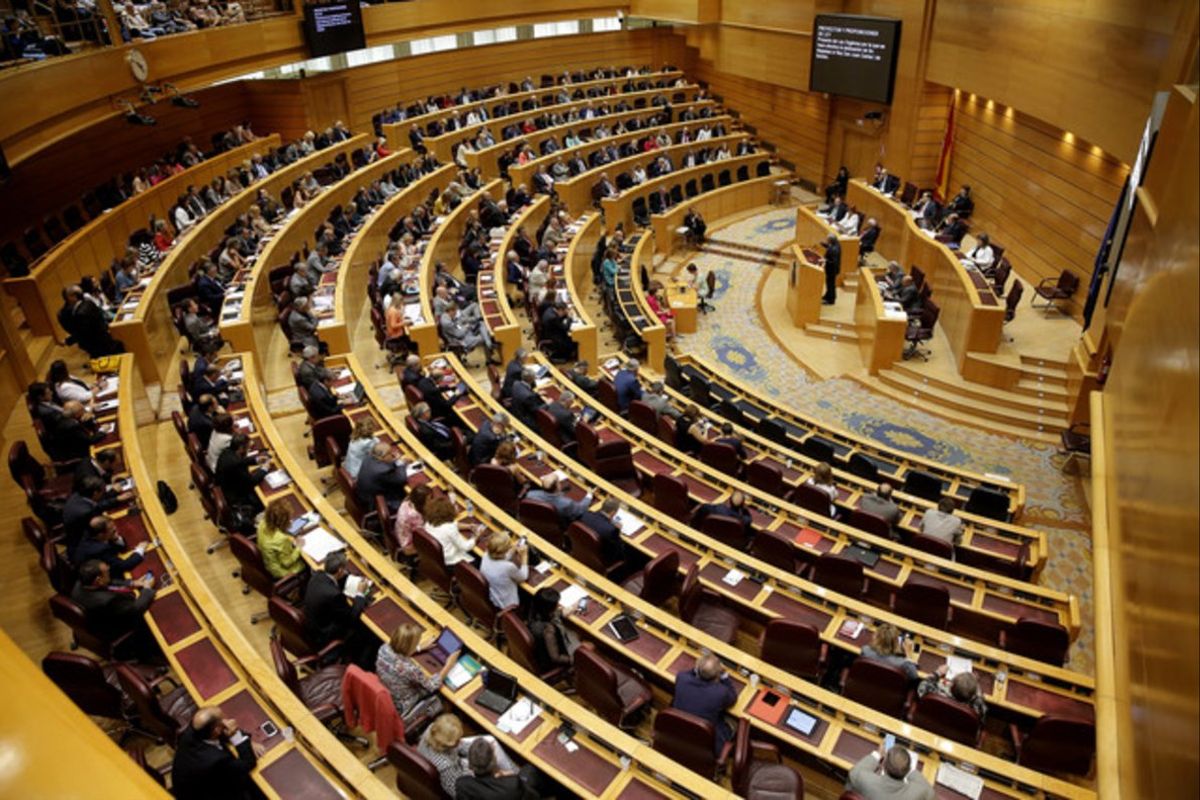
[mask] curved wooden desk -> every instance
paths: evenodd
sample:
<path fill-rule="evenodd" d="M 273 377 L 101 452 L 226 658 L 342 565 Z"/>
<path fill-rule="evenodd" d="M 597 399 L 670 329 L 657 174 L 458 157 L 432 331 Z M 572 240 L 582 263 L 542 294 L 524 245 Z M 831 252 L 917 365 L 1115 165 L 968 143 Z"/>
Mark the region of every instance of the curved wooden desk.
<path fill-rule="evenodd" d="M 366 297 L 370 265 L 379 263 L 389 244 L 389 233 L 394 226 L 410 213 L 412 209 L 434 190 L 440 194 L 454 178 L 456 170 L 455 165 L 447 164 L 411 183 L 385 202 L 364 224 L 347 247 L 337 274 L 334 297 L 333 319 L 317 330 L 320 338 L 329 345 L 331 355 L 347 352 L 356 337 L 361 335 L 372 336 L 371 328 L 363 329 L 363 305 L 355 299 Z M 370 325 L 369 313 L 366 322 Z"/>
<path fill-rule="evenodd" d="M 630 328 L 641 338 L 646 347 L 646 363 L 653 368 L 661 371 L 666 355 L 666 329 L 661 320 L 651 312 L 645 300 L 645 291 L 642 285 L 641 274 L 643 265 L 649 273 L 653 268 L 652 257 L 653 231 L 648 229 L 641 232 L 627 263 L 621 263 L 615 281 L 616 303 Z"/>
<path fill-rule="evenodd" d="M 953 251 L 920 228 L 904 205 L 872 189 L 858 178 L 849 183 L 847 202 L 866 216 L 874 217 L 883 229 L 876 246 L 877 252 L 906 266 L 919 266 L 933 290 L 933 300 L 941 310 L 938 323 L 946 334 L 960 372 L 969 353 L 995 353 L 1000 346 L 1005 310 L 985 281 L 974 279 Z"/>
<path fill-rule="evenodd" d="M 394 795 L 326 728 L 280 679 L 273 668 L 239 630 L 205 584 L 152 489 L 155 484 L 152 459 L 173 456 L 157 453 L 160 425 L 139 425 L 136 409 L 143 402 L 144 386 L 129 354 L 123 356 L 119 376 L 119 426 L 124 462 L 139 490 L 140 516 L 124 516 L 116 522 L 129 546 L 144 540 L 153 543 L 142 564 L 131 573 L 137 576 L 152 568 L 156 576 L 171 575 L 172 582 L 159 590 L 145 617 L 176 675 L 198 705 L 217 705 L 267 750 L 255 770 L 255 780 L 269 796 L 286 800 L 293 797 L 336 798 L 352 793 L 359 797 L 386 798 Z M 267 738 L 259 726 L 269 718 L 281 732 Z M 289 727 L 295 734 L 290 740 L 281 733 Z"/>
<path fill-rule="evenodd" d="M 651 222 L 654 233 L 656 253 L 671 254 L 678 238 L 677 232 L 689 210 L 696 210 L 707 220 L 715 221 L 770 203 L 776 181 L 784 179 L 779 173 L 739 182 L 688 198 L 685 193 L 684 201 L 665 213 L 651 215 Z"/>
<path fill-rule="evenodd" d="M 132 309 L 128 300 L 119 308 L 117 317 L 109 330 L 133 355 L 146 383 L 161 383 L 177 353 L 179 333 L 174 324 L 166 297 L 169 291 L 187 282 L 189 270 L 194 263 L 217 247 L 225 237 L 225 230 L 254 203 L 258 190 L 265 189 L 278 198 L 281 189 L 309 171 L 367 144 L 368 136 L 360 134 L 338 144 L 314 153 L 283 168 L 245 189 L 195 225 L 174 247 L 160 263 L 152 279 Z"/>
<path fill-rule="evenodd" d="M 602 217 L 598 213 L 590 212 L 575 220 L 576 231 L 572 237 L 562 265 L 562 272 L 568 292 L 571 310 L 580 322 L 572 328 L 571 336 L 578 346 L 578 360 L 587 362 L 589 374 L 595 375 L 598 368 L 599 330 L 583 302 L 593 284 L 591 264 L 602 236 Z"/>
<path fill-rule="evenodd" d="M 424 629 L 426 640 L 443 627 L 452 629 L 482 664 L 520 678 L 520 693 L 542 707 L 542 716 L 516 736 L 498 728 L 496 715 L 473 702 L 481 687 L 476 679 L 455 690 L 442 686 L 442 697 L 454 710 L 500 741 L 512 753 L 528 761 L 579 795 L 603 797 L 631 796 L 658 795 L 677 798 L 684 794 L 733 800 L 730 793 L 715 784 L 685 770 L 632 737 L 609 724 L 529 673 L 410 582 L 384 554 L 374 548 L 325 498 L 311 476 L 309 464 L 298 461 L 267 411 L 265 391 L 258 382 L 252 354 L 244 354 L 245 390 L 249 414 L 265 445 L 271 449 L 274 464 L 288 473 L 292 483 L 264 498 L 286 497 L 296 514 L 315 510 L 324 529 L 345 543 L 354 569 L 369 578 L 382 590 L 363 616 L 365 623 L 384 641 L 401 622 L 411 622 Z M 556 741 L 562 723 L 569 723 L 577 731 L 574 741 L 580 748 L 570 753 Z M 369 382 L 363 382 L 372 405 L 385 407 Z M 492 511 L 481 505 L 475 515 L 485 518 Z"/>
<path fill-rule="evenodd" d="M 277 326 L 276 318 L 279 312 L 273 298 L 269 276 L 272 270 L 287 265 L 290 259 L 315 242 L 316 230 L 335 208 L 351 202 L 358 191 L 409 160 L 413 154 L 411 150 L 403 148 L 390 155 L 351 172 L 339 181 L 326 187 L 302 208 L 289 215 L 283 225 L 260 251 L 245 283 L 244 296 L 236 315 L 228 317 L 223 314 L 220 323 L 221 334 L 235 352 L 251 349 L 251 338 L 262 336 Z M 313 296 L 314 300 L 322 292 L 333 292 L 331 278 L 322 277 L 320 286 Z M 320 320 L 319 327 L 324 327 L 328 315 L 314 308 Z M 342 350 L 347 349 L 349 344 L 343 344 Z"/>
<path fill-rule="evenodd" d="M 543 194 L 517 213 L 512 219 L 489 268 L 479 271 L 477 288 L 478 299 L 484 323 L 500 348 L 500 361 L 507 362 L 513 358 L 516 350 L 521 346 L 521 331 L 520 324 L 509 303 L 505 279 L 507 256 L 513 245 L 518 230 L 523 228 L 531 237 L 536 239 L 537 232 L 550 210 L 550 198 Z"/>
<path fill-rule="evenodd" d="M 86 276 L 94 276 L 107 269 L 112 260 L 124 256 L 129 245 L 129 236 L 138 229 L 145 228 L 150 217 L 170 221 L 170 210 L 189 185 L 205 187 L 216 177 L 225 175 L 230 169 L 257 154 L 264 154 L 280 146 L 279 134 L 272 135 L 219 154 L 160 182 L 90 221 L 58 244 L 39 260 L 27 277 L 4 279 L 4 289 L 16 298 L 34 336 L 51 335 L 57 340 L 65 339 L 65 333 L 57 321 L 57 313 L 62 304 L 62 290 Z"/>
<path fill-rule="evenodd" d="M 498 201 L 504 197 L 504 187 L 502 181 L 495 179 L 486 184 L 477 192 L 464 198 L 460 204 L 435 226 L 422 255 L 418 275 L 419 297 L 422 320 L 410 326 L 409 335 L 422 355 L 441 351 L 438 321 L 434 315 L 432 305 L 435 264 L 440 261 L 446 265 L 447 270 L 461 274 L 461 263 L 457 253 L 469 213 L 476 208 L 481 197 L 486 194 Z"/>
<path fill-rule="evenodd" d="M 602 139 L 594 139 L 541 156 L 523 164 L 511 164 L 508 169 L 509 178 L 514 185 L 529 184 L 534 173 L 542 169 L 549 169 L 558 158 L 566 159 L 577 156 L 587 162 L 589 156 L 599 149 L 610 145 L 619 146 L 630 141 L 635 141 L 650 133 L 664 132 L 671 136 L 673 142 L 680 132 L 704 125 L 722 124 L 728 129 L 734 125 L 734 118 L 725 113 L 701 120 L 692 120 L 660 126 L 646 127 Z M 717 107 L 710 101 L 699 101 L 672 108 L 680 114 L 684 108 Z M 556 191 L 571 210 L 571 201 L 564 196 L 561 187 L 578 176 L 562 181 L 556 181 Z M 656 108 L 652 110 L 642 109 L 646 114 L 635 119 L 642 121 L 655 115 L 660 110 Z M 586 171 L 596 176 L 609 165 L 590 168 Z M 622 118 L 623 123 L 630 121 Z"/>
<path fill-rule="evenodd" d="M 1023 484 L 942 464 L 938 461 L 892 448 L 844 429 L 828 425 L 763 398 L 736 380 L 727 377 L 702 358 L 689 354 L 675 358 L 683 373 L 693 372 L 709 383 L 716 400 L 728 400 L 754 422 L 768 417 L 784 426 L 788 448 L 799 456 L 803 442 L 813 437 L 828 442 L 835 451 L 834 468 L 848 471 L 848 462 L 851 456 L 860 454 L 870 459 L 883 476 L 903 481 L 906 474 L 914 470 L 928 473 L 943 481 L 943 493 L 964 502 L 974 488 L 979 487 L 1008 496 L 1010 519 L 1019 520 L 1025 504 L 1026 491 Z M 1035 554 L 1038 562 L 1044 561 L 1046 553 Z"/>
<path fill-rule="evenodd" d="M 740 168 L 745 167 L 749 172 L 748 178 L 757 177 L 758 164 L 769 163 L 769 157 L 763 153 L 756 153 L 679 170 L 643 183 L 620 192 L 618 196 L 603 198 L 600 203 L 605 214 L 608 234 L 614 232 L 620 223 L 627 232 L 633 229 L 632 203 L 639 198 L 646 199 L 652 192 L 662 189 L 669 193 L 673 187 L 680 187 L 681 193 L 686 183 L 696 180 L 698 187 L 706 176 L 712 176 L 715 189 L 738 182 L 736 175 Z M 729 183 L 721 184 L 719 178 L 727 170 L 730 178 Z"/>
<path fill-rule="evenodd" d="M 898 312 L 885 308 L 883 295 L 877 283 L 882 272 L 864 267 L 859 268 L 855 304 L 855 329 L 858 339 L 861 357 L 870 374 L 876 374 L 902 358 L 908 324 L 908 316 L 902 309 Z"/>

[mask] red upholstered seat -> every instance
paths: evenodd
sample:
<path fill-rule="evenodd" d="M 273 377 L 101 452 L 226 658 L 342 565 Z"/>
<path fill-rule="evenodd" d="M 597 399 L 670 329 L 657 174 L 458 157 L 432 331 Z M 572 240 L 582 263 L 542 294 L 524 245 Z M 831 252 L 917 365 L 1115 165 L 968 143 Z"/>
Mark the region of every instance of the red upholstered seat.
<path fill-rule="evenodd" d="M 653 727 L 653 748 L 686 768 L 706 777 L 715 775 L 718 768 L 723 766 L 732 748 L 732 742 L 727 743 L 721 755 L 714 754 L 715 728 L 711 722 L 673 708 L 657 711 Z"/>
<path fill-rule="evenodd" d="M 735 792 L 748 800 L 799 800 L 804 797 L 804 781 L 800 774 L 790 767 L 781 763 L 781 758 L 777 746 L 750 740 L 750 722 L 744 716 L 739 722 L 733 741 L 731 783 Z"/>
<path fill-rule="evenodd" d="M 680 613 L 684 621 L 719 640 L 728 643 L 734 642 L 739 626 L 738 616 L 724 604 L 720 596 L 700 584 L 697 565 L 693 564 L 685 577 L 680 597 Z"/>
<path fill-rule="evenodd" d="M 981 742 L 983 733 L 981 721 L 976 713 L 970 706 L 943 695 L 932 692 L 920 698 L 913 707 L 909 719 L 914 725 L 943 737 L 977 748 Z"/>
<path fill-rule="evenodd" d="M 574 657 L 575 687 L 580 697 L 602 717 L 611 723 L 627 727 L 631 716 L 637 713 L 651 701 L 653 696 L 650 687 L 632 672 L 602 657 L 591 643 L 584 643 L 577 649 Z"/>

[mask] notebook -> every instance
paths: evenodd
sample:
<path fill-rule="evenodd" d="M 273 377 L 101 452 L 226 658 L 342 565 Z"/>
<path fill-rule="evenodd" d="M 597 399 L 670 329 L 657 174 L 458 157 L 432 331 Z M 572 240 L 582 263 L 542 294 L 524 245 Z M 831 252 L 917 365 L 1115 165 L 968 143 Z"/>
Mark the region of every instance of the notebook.
<path fill-rule="evenodd" d="M 747 708 L 747 713 L 772 725 L 777 724 L 783 717 L 785 712 L 788 708 L 788 701 L 783 695 L 773 690 L 764 688 L 760 690 Z"/>
<path fill-rule="evenodd" d="M 346 548 L 345 544 L 323 528 L 317 527 L 304 536 L 302 551 L 315 562 L 322 562 L 329 553 Z"/>
<path fill-rule="evenodd" d="M 446 676 L 445 681 L 446 685 L 453 690 L 457 690 L 472 680 L 482 667 L 471 655 L 463 655 L 458 660 L 455 665 Z"/>
<path fill-rule="evenodd" d="M 820 532 L 810 528 L 803 528 L 796 534 L 795 543 L 805 547 L 815 549 L 815 545 L 823 538 Z"/>
<path fill-rule="evenodd" d="M 942 762 L 939 767 L 935 779 L 936 783 L 946 787 L 973 800 L 977 800 L 981 795 L 984 785 L 984 781 L 980 776 L 972 774 L 950 764 Z"/>
<path fill-rule="evenodd" d="M 851 545 L 843 550 L 842 554 L 856 559 L 867 568 L 872 568 L 877 564 L 880 558 L 880 553 L 855 545 Z"/>

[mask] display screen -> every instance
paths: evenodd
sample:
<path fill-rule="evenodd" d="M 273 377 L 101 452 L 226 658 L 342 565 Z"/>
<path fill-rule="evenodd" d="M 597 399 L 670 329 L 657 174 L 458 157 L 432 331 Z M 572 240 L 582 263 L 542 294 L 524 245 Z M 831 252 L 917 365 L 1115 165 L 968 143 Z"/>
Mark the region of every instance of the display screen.
<path fill-rule="evenodd" d="M 311 4 L 305 6 L 305 33 L 311 56 L 317 57 L 366 48 L 366 44 L 360 5 L 357 0 L 351 0 L 347 2 L 334 2 Z"/>
<path fill-rule="evenodd" d="M 810 78 L 810 90 L 886 104 L 891 103 L 900 35 L 900 20 L 856 15 L 817 15 L 814 21 Z"/>

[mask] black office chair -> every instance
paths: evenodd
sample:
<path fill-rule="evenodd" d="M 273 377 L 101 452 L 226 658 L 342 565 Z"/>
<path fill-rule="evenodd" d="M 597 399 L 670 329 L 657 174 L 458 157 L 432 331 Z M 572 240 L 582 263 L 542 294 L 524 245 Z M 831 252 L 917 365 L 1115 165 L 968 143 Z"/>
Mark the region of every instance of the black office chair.
<path fill-rule="evenodd" d="M 930 353 L 928 349 L 921 347 L 923 343 L 932 339 L 935 326 L 940 313 L 939 307 L 930 300 L 923 307 L 919 318 L 914 324 L 910 324 L 906 330 L 905 337 L 908 346 L 902 355 L 905 360 L 918 357 L 927 362 Z"/>

